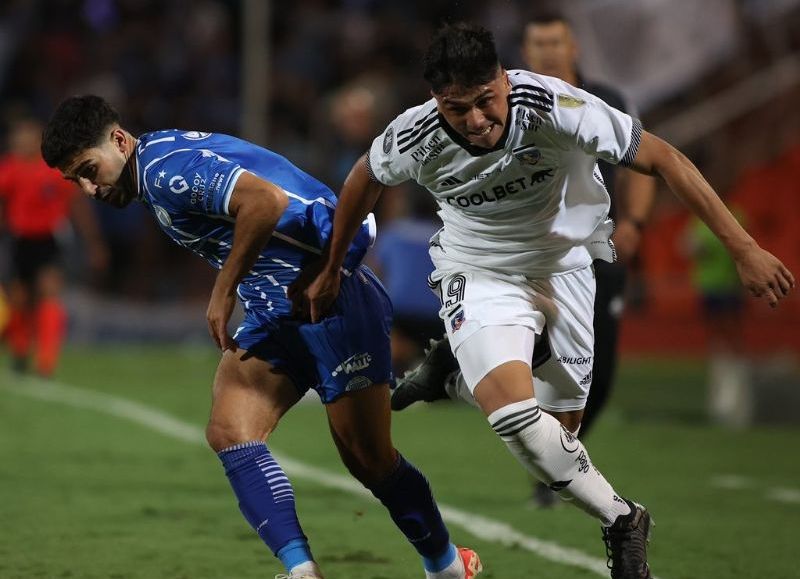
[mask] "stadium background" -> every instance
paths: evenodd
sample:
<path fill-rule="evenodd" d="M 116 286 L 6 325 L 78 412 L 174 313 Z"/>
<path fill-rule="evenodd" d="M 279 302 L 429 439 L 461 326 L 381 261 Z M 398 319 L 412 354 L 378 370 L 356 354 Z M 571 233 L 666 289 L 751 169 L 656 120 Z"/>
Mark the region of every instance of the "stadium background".
<path fill-rule="evenodd" d="M 16 379 L 0 367 L 0 522 L 0 577 L 211 577 L 224 565 L 226 576 L 266 576 L 278 570 L 243 526 L 208 452 L 151 432 L 121 410 L 108 419 L 110 399 L 89 399 L 86 391 L 137 400 L 200 427 L 207 411 L 207 391 L 216 358 L 205 330 L 204 312 L 214 273 L 204 263 L 170 244 L 140 206 L 120 211 L 97 206 L 96 210 L 114 259 L 105 275 L 90 276 L 79 240 L 68 227 L 62 233 L 68 271 L 69 346 L 53 383 Z M 95 91 L 113 101 L 132 133 L 170 127 L 239 134 L 279 152 L 337 190 L 350 166 L 393 115 L 427 97 L 419 60 L 433 28 L 445 19 L 476 19 L 494 31 L 506 67 L 522 66 L 518 48 L 523 19 L 543 2 L 494 1 L 308 0 L 292 2 L 197 0 L 7 0 L 0 7 L 0 143 L 10 120 L 25 111 L 46 118 L 63 96 Z M 595 461 L 630 488 L 643 489 L 659 525 L 653 558 L 658 577 L 797 577 L 793 548 L 800 536 L 800 468 L 796 466 L 800 401 L 800 300 L 795 293 L 775 311 L 754 300 L 746 301 L 735 359 L 709 349 L 711 330 L 702 312 L 685 240 L 689 217 L 679 202 L 662 189 L 635 262 L 623 327 L 619 389 L 590 444 Z M 646 128 L 676 144 L 696 163 L 727 202 L 737 207 L 754 237 L 800 275 L 800 17 L 798 0 L 588 0 L 552 3 L 572 20 L 582 47 L 582 73 L 617 85 L 637 107 Z M 427 470 L 442 501 L 508 524 L 524 533 L 599 556 L 599 540 L 586 538 L 586 522 L 567 509 L 547 514 L 523 509 L 527 483 L 469 409 L 436 407 L 395 416 L 398 444 Z M 301 512 L 325 562 L 350 577 L 412 577 L 410 557 L 368 501 L 325 486 L 312 474 L 298 481 Z M 565 563 L 528 547 L 464 535 L 489 555 L 489 577 L 599 577 L 572 557 Z M 279 432 L 278 449 L 309 464 L 340 472 L 326 436 L 318 406 L 300 408 Z M 424 203 L 424 192 L 406 186 L 386 193 L 376 213 L 383 229 Z M 430 440 L 464 440 L 463 449 L 429 444 Z M 501 497 L 490 492 L 495 477 L 509 482 Z M 327 536 L 351 533 L 345 549 Z M 7 251 L 0 240 L 0 272 L 7 270 Z"/>

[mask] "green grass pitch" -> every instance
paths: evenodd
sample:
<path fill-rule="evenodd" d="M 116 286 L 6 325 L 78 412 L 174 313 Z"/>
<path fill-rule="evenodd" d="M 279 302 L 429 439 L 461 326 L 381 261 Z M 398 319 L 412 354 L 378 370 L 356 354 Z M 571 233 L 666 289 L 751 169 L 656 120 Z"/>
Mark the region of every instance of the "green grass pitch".
<path fill-rule="evenodd" d="M 283 570 L 241 517 L 216 456 L 201 444 L 183 441 L 96 409 L 78 408 L 21 394 L 16 388 L 25 386 L 0 368 L 0 578 L 152 579 L 269 578 Z M 689 362 L 622 361 L 619 384 L 610 408 L 586 443 L 594 462 L 621 493 L 649 506 L 657 524 L 651 548 L 651 565 L 658 579 L 788 579 L 800 577 L 795 557 L 800 543 L 800 502 L 790 499 L 800 494 L 800 469 L 797 458 L 800 430 L 763 428 L 735 432 L 708 425 L 704 418 L 702 364 Z M 598 524 L 568 504 L 546 512 L 526 506 L 530 483 L 475 409 L 447 403 L 416 407 L 392 417 L 396 446 L 427 474 L 441 503 L 509 525 L 521 534 L 577 550 L 598 560 L 605 558 Z M 418 559 L 376 501 L 304 478 L 293 477 L 300 517 L 315 554 L 328 577 L 355 579 L 420 579 L 423 575 Z M 216 353 L 202 349 L 117 348 L 68 351 L 55 381 L 67 385 L 117 396 L 156 408 L 200 429 L 206 420 Z M 486 579 L 559 579 L 600 577 L 599 573 L 549 559 L 524 548 L 473 536 L 465 527 L 450 524 L 454 541 L 477 548 L 484 562 Z M 289 413 L 272 438 L 271 448 L 283 456 L 343 476 L 320 404 L 301 404 Z M 741 476 L 742 488 L 721 488 L 712 482 L 723 474 Z M 769 498 L 782 491 L 787 500 Z"/>

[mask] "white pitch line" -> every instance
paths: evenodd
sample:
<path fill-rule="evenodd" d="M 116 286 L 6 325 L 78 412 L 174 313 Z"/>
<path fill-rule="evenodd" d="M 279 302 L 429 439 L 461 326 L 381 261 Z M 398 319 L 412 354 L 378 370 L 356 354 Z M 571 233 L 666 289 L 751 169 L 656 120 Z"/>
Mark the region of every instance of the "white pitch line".
<path fill-rule="evenodd" d="M 203 429 L 156 409 L 124 398 L 54 382 L 28 377 L 23 383 L 0 385 L 0 389 L 33 398 L 106 413 L 144 426 L 154 431 L 179 440 L 195 444 L 206 445 Z M 604 560 L 584 554 L 583 552 L 521 533 L 506 523 L 439 503 L 439 507 L 444 520 L 460 527 L 479 539 L 508 546 L 518 546 L 551 561 L 587 570 L 604 577 L 608 576 L 608 569 Z M 353 479 L 339 475 L 280 454 L 275 454 L 276 458 L 293 477 L 309 480 L 317 484 L 374 500 L 370 492 Z"/>
<path fill-rule="evenodd" d="M 769 499 L 780 502 L 795 504 L 800 504 L 800 490 L 791 488 L 786 488 L 775 487 L 767 489 L 765 497 Z"/>
<path fill-rule="evenodd" d="M 763 496 L 768 500 L 792 504 L 800 504 L 800 489 L 783 487 L 764 487 L 754 479 L 739 475 L 726 474 L 713 477 L 710 481 L 711 486 L 727 490 L 759 490 L 764 492 Z"/>
<path fill-rule="evenodd" d="M 722 474 L 713 477 L 710 481 L 711 486 L 729 490 L 743 490 L 751 488 L 756 485 L 752 479 L 744 476 L 732 474 Z"/>

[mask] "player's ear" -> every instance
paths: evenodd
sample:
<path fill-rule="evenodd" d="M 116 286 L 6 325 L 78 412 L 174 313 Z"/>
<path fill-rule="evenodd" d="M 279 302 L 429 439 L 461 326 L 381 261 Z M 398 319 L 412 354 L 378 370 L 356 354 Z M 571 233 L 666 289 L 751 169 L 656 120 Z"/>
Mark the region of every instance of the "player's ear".
<path fill-rule="evenodd" d="M 125 142 L 126 144 L 125 133 L 121 128 L 117 126 L 112 131 L 110 136 L 112 141 L 117 148 L 122 152 L 124 152 Z"/>

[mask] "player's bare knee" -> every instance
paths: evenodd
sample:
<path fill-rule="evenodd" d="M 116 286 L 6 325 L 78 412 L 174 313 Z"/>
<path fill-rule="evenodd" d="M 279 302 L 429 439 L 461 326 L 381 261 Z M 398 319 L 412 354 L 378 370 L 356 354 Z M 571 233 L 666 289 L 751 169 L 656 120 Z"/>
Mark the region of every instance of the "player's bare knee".
<path fill-rule="evenodd" d="M 572 434 L 577 436 L 580 429 L 584 410 L 555 412 L 556 411 L 544 410 L 553 416 L 558 422 Z"/>
<path fill-rule="evenodd" d="M 209 421 L 206 427 L 205 434 L 207 443 L 216 453 L 232 446 L 256 440 L 266 440 L 268 433 L 263 428 L 249 427 L 243 424 L 225 420 L 215 419 L 213 416 Z"/>

